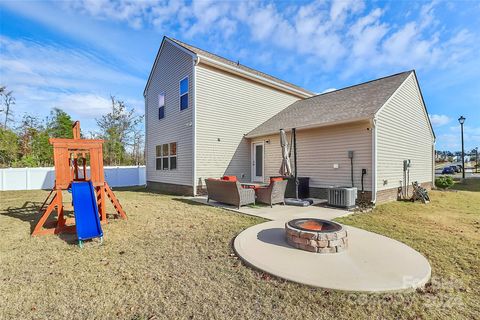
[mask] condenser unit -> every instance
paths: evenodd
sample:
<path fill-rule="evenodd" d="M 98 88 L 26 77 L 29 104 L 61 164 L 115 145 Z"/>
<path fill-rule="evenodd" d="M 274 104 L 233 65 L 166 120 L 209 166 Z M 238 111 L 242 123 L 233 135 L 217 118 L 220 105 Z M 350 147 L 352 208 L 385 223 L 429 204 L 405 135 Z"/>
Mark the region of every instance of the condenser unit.
<path fill-rule="evenodd" d="M 328 205 L 337 207 L 341 207 L 349 209 L 354 208 L 356 204 L 357 194 L 357 188 L 353 187 L 332 187 L 328 189 Z"/>

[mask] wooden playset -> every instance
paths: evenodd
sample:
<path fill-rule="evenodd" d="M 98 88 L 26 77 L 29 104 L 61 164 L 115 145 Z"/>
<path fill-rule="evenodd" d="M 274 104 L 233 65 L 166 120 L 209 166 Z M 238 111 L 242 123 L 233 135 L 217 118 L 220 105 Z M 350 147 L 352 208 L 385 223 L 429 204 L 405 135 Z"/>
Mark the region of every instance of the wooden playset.
<path fill-rule="evenodd" d="M 55 234 L 64 233 L 78 233 L 80 243 L 81 237 L 77 225 L 87 223 L 93 226 L 96 220 L 102 223 L 107 223 L 106 198 L 108 197 L 116 211 L 117 216 L 125 220 L 127 217 L 122 207 L 104 178 L 103 157 L 103 140 L 91 139 L 82 139 L 80 135 L 80 124 L 77 120 L 73 125 L 73 139 L 52 138 L 48 141 L 53 146 L 55 173 L 55 184 L 40 210 L 40 218 L 31 234 L 34 235 Z M 75 219 L 64 217 L 64 206 L 62 192 L 72 190 L 74 186 L 78 186 L 82 184 L 88 184 L 92 191 L 90 196 L 87 188 L 84 193 L 77 192 L 77 199 L 73 199 Z M 86 217 L 85 206 L 92 207 L 86 211 L 94 214 L 93 220 Z M 47 221 L 50 216 L 56 210 L 56 220 Z M 89 162 L 90 172 L 88 177 L 87 162 Z M 84 239 L 92 238 L 97 236 L 89 236 Z M 75 195 L 75 190 L 73 190 L 72 199 Z M 100 238 L 104 233 L 96 235 Z"/>

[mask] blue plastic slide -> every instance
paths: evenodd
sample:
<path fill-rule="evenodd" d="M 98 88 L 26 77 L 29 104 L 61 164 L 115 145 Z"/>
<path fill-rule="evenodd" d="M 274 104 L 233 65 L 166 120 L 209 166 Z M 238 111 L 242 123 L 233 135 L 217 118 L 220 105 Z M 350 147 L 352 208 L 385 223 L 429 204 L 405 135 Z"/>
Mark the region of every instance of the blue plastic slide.
<path fill-rule="evenodd" d="M 79 182 L 73 182 L 71 187 L 77 235 L 80 247 L 83 247 L 83 241 L 94 238 L 99 237 L 103 240 L 103 233 L 100 222 L 95 192 L 91 181 L 83 181 Z"/>

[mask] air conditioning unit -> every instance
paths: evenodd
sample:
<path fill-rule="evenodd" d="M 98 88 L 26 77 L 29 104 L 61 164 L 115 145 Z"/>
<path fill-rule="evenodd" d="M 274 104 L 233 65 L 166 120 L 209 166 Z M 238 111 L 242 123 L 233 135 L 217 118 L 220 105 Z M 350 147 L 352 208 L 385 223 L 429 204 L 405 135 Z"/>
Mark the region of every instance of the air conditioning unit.
<path fill-rule="evenodd" d="M 356 207 L 357 192 L 357 188 L 353 187 L 332 187 L 328 189 L 328 205 L 332 206 L 345 208 L 350 209 Z"/>

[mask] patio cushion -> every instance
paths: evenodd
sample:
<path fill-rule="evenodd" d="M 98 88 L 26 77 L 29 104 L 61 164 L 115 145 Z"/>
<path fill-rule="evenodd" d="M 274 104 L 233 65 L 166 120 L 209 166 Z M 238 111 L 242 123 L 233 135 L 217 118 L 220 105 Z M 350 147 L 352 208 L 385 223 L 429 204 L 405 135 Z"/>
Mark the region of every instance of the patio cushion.
<path fill-rule="evenodd" d="M 237 177 L 235 176 L 224 176 L 220 179 L 227 181 L 231 181 L 235 182 L 238 181 Z"/>
<path fill-rule="evenodd" d="M 270 180 L 270 184 L 276 181 L 281 181 L 285 180 L 281 177 L 271 177 Z"/>
<path fill-rule="evenodd" d="M 252 189 L 256 190 L 262 187 L 258 186 L 259 185 L 242 185 L 242 188 L 248 189 Z"/>

